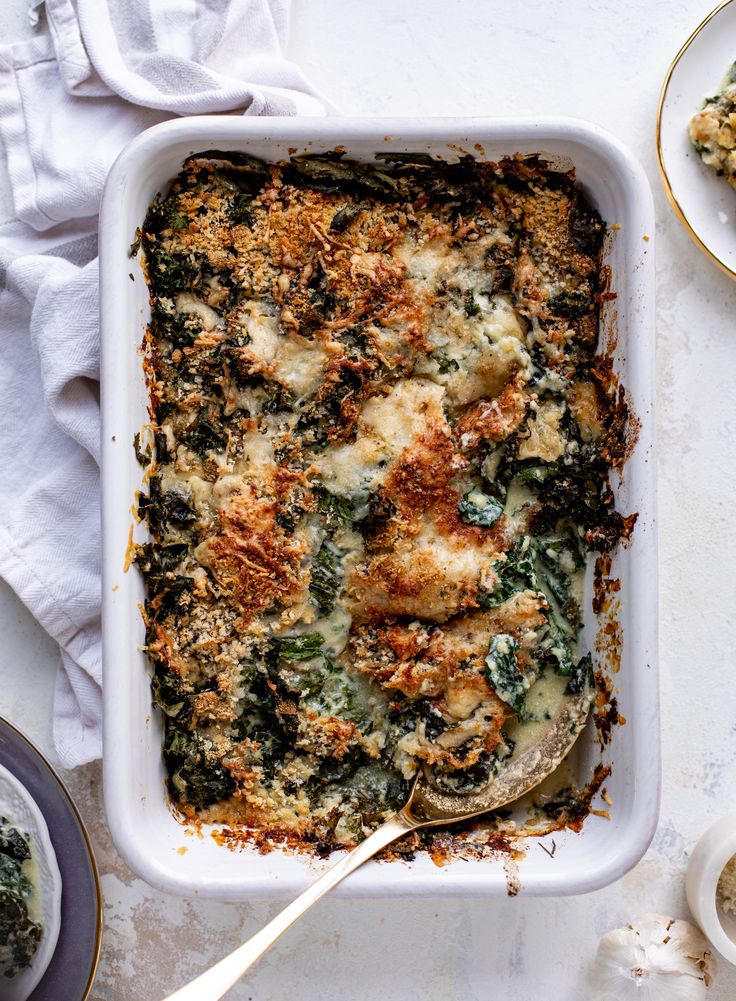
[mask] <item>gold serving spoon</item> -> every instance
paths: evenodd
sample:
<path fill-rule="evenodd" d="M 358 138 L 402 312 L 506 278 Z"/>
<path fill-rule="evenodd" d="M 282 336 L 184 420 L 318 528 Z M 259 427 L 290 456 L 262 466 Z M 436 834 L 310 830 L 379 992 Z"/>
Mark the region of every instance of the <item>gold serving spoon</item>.
<path fill-rule="evenodd" d="M 577 695 L 565 697 L 559 710 L 541 732 L 539 737 L 506 766 L 484 789 L 470 793 L 449 793 L 433 784 L 430 769 L 419 773 L 405 806 L 327 871 L 257 933 L 227 956 L 187 985 L 167 997 L 164 1001 L 218 1001 L 263 954 L 314 904 L 347 876 L 387 845 L 413 830 L 471 819 L 512 802 L 542 782 L 561 762 L 583 729 L 591 702 L 590 690 Z"/>

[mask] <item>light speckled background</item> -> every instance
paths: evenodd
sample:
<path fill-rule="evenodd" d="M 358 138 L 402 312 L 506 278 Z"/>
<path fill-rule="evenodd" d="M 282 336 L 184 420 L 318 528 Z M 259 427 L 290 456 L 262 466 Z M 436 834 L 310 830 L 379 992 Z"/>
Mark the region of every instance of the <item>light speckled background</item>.
<path fill-rule="evenodd" d="M 543 995 L 547 1001 L 582 1001 L 589 996 L 585 978 L 600 934 L 650 909 L 686 916 L 683 876 L 689 852 L 705 826 L 734 808 L 736 713 L 732 616 L 736 600 L 736 556 L 733 373 L 736 363 L 736 287 L 698 252 L 667 207 L 657 176 L 654 141 L 655 110 L 661 80 L 676 49 L 709 9 L 708 1 L 527 0 L 524 4 L 473 0 L 294 0 L 290 54 L 342 111 L 358 114 L 569 114 L 593 120 L 614 132 L 640 156 L 654 190 L 657 210 L 658 432 L 661 559 L 661 652 L 664 776 L 661 823 L 645 860 L 615 886 L 585 897 L 555 900 L 326 901 L 304 921 L 231 996 L 236 1001 L 412 999 L 419 1001 L 521 1001 Z M 157 1000 L 256 930 L 277 908 L 262 904 L 226 905 L 182 901 L 154 891 L 130 873 L 112 848 L 103 815 L 98 764 L 65 775 L 92 831 L 102 876 L 106 927 L 102 960 L 93 997 L 98 1001 Z M 49 715 L 56 649 L 6 587 L 0 583 L 0 711 L 16 721 L 53 759 Z M 23 0 L 0 0 L 0 39 L 27 36 Z M 736 970 L 721 960 L 711 1001 L 731 1001 L 736 995 Z M 13 214 L 0 165 L 0 215 Z M 726 67 L 714 67 L 714 82 Z"/>

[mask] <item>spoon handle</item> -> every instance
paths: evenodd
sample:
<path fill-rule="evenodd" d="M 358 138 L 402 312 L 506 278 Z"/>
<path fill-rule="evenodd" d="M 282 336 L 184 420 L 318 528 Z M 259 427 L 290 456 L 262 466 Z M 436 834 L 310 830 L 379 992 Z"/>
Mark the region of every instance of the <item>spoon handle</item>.
<path fill-rule="evenodd" d="M 263 954 L 310 908 L 325 894 L 366 861 L 387 845 L 421 825 L 420 821 L 414 819 L 402 810 L 397 813 L 323 874 L 258 932 L 227 956 L 188 984 L 167 997 L 164 1001 L 218 1001 Z"/>

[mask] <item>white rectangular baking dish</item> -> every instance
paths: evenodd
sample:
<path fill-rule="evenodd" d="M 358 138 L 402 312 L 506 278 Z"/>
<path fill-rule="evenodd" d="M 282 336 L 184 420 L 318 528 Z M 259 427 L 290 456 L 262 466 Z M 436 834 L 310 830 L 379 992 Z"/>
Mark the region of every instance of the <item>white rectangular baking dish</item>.
<path fill-rule="evenodd" d="M 115 844 L 132 869 L 155 886 L 177 893 L 232 900 L 294 895 L 328 863 L 277 852 L 262 855 L 250 848 L 234 852 L 208 837 L 187 836 L 167 804 L 161 750 L 161 724 L 150 695 L 150 670 L 139 648 L 145 635 L 138 607 L 144 596 L 140 574 L 123 571 L 134 492 L 141 487 L 142 473 L 132 450 L 133 435 L 146 421 L 147 396 L 138 348 L 149 316 L 148 294 L 139 263 L 129 258 L 129 248 L 150 202 L 193 152 L 212 148 L 244 150 L 268 160 L 285 159 L 294 150 L 315 152 L 344 146 L 349 157 L 370 161 L 378 150 L 425 151 L 450 159 L 461 149 L 491 160 L 513 153 L 541 153 L 556 164 L 573 163 L 580 183 L 605 220 L 614 226 L 605 252 L 617 298 L 605 307 L 604 327 L 617 334 L 616 367 L 641 424 L 636 447 L 615 490 L 621 511 L 639 513 L 632 545 L 616 554 L 613 573 L 621 579 L 622 664 L 616 679 L 620 710 L 626 720 L 602 755 L 614 768 L 606 787 L 612 799 L 611 819 L 590 815 L 581 833 L 556 833 L 554 858 L 530 841 L 528 856 L 518 867 L 522 894 L 555 895 L 588 892 L 616 880 L 639 860 L 651 840 L 658 816 L 660 769 L 657 652 L 657 583 L 653 393 L 653 207 L 644 171 L 619 142 L 595 126 L 573 120 L 415 119 L 278 119 L 203 117 L 170 121 L 146 131 L 124 150 L 110 173 L 103 199 L 100 226 L 102 346 L 103 482 L 104 779 L 107 815 Z M 413 894 L 506 895 L 507 885 L 502 860 L 454 861 L 440 868 L 422 853 L 412 863 L 368 863 L 336 891 L 345 897 Z M 575 766 L 584 782 L 600 753 L 589 727 L 578 743 Z M 589 610 L 588 643 L 593 639 L 594 619 Z"/>

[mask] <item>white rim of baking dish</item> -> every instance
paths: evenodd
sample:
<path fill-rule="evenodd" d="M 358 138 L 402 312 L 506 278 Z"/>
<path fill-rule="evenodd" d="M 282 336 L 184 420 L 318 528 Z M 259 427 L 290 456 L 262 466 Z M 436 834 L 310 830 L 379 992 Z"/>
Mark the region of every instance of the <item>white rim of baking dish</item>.
<path fill-rule="evenodd" d="M 647 241 L 655 233 L 651 192 L 642 167 L 622 143 L 601 128 L 583 121 L 561 117 L 538 119 L 484 118 L 366 119 L 276 119 L 206 116 L 165 122 L 142 133 L 125 148 L 110 171 L 103 197 L 100 219 L 102 350 L 102 455 L 104 746 L 104 779 L 107 816 L 115 846 L 131 868 L 153 885 L 178 894 L 233 899 L 297 892 L 310 878 L 306 865 L 301 879 L 285 879 L 277 889 L 265 875 L 250 876 L 237 886 L 222 876 L 195 890 L 180 869 L 152 853 L 125 808 L 126 760 L 119 748 L 127 736 L 121 723 L 131 718 L 131 694 L 124 672 L 113 669 L 116 656 L 129 640 L 120 627 L 111 594 L 121 549 L 107 517 L 130 484 L 116 464 L 118 452 L 110 437 L 117 415 L 124 411 L 129 387 L 117 376 L 115 337 L 124 337 L 131 318 L 124 315 L 124 284 L 129 276 L 107 271 L 106 262 L 120 257 L 120 248 L 131 242 L 122 210 L 129 178 L 139 172 L 162 147 L 186 145 L 190 152 L 254 138 L 331 148 L 349 140 L 372 140 L 377 149 L 393 140 L 402 144 L 445 143 L 449 146 L 484 135 L 492 143 L 508 143 L 508 151 L 545 149 L 545 142 L 571 143 L 591 150 L 612 163 Z M 647 636 L 648 671 L 632 671 L 627 683 L 637 705 L 647 705 L 647 718 L 627 735 L 645 775 L 632 777 L 632 798 L 636 806 L 624 839 L 596 865 L 588 866 L 571 881 L 569 873 L 552 871 L 542 879 L 522 878 L 523 893 L 538 895 L 561 895 L 594 891 L 620 878 L 638 862 L 651 842 L 659 815 L 660 782 L 659 716 L 657 665 L 657 566 L 653 391 L 654 384 L 652 255 L 650 243 L 634 283 L 637 295 L 637 336 L 627 340 L 627 356 L 642 390 L 638 396 L 646 405 L 639 445 L 645 455 L 637 475 L 647 491 L 647 534 L 643 564 L 631 578 L 627 596 L 635 635 Z M 381 896 L 423 893 L 478 895 L 501 892 L 494 879 L 472 879 L 449 866 L 436 870 L 430 888 L 422 875 L 416 888 L 393 878 L 394 865 L 368 864 L 371 879 L 363 884 L 360 872 L 350 879 L 348 896 Z"/>

